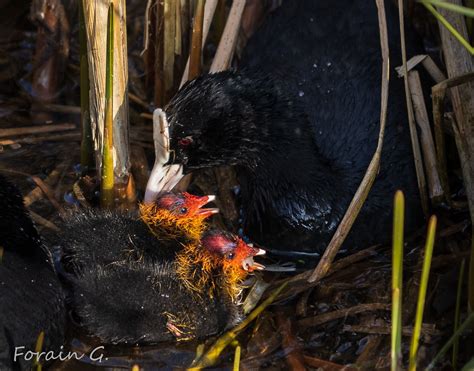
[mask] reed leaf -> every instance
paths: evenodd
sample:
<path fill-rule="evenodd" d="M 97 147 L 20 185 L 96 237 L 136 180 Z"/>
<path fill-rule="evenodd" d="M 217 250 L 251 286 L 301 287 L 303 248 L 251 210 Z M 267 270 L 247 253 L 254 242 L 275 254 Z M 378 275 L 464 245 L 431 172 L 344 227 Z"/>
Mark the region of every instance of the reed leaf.
<path fill-rule="evenodd" d="M 405 202 L 403 192 L 397 191 L 394 198 L 393 234 L 392 251 L 392 319 L 391 342 L 391 371 L 400 370 L 402 357 L 401 348 L 402 326 L 402 296 L 403 274 L 403 254 L 404 232 L 404 216 Z"/>
<path fill-rule="evenodd" d="M 474 17 L 474 9 L 467 7 L 454 4 L 445 1 L 437 0 L 422 0 L 419 2 L 430 4 L 439 7 L 447 9 L 460 14 L 464 15 L 468 17 Z"/>
<path fill-rule="evenodd" d="M 474 47 L 470 45 L 468 41 L 449 23 L 447 19 L 436 10 L 431 3 L 430 3 L 425 0 L 420 1 L 433 15 L 458 41 L 462 44 L 471 55 L 474 55 Z"/>
<path fill-rule="evenodd" d="M 417 361 L 417 356 L 422 323 L 423 319 L 423 315 L 426 298 L 427 289 L 434 244 L 437 221 L 436 216 L 432 216 L 429 221 L 427 238 L 425 246 L 425 252 L 422 271 L 417 304 L 415 323 L 411 340 L 409 359 L 409 371 L 416 371 Z"/>

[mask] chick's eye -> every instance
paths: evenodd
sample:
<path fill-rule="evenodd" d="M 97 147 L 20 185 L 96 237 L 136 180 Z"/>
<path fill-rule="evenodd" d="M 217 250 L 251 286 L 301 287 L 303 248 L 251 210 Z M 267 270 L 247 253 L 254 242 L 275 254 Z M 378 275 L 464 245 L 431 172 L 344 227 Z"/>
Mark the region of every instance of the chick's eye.
<path fill-rule="evenodd" d="M 185 207 L 183 207 L 180 209 L 180 213 L 182 214 L 186 214 L 188 211 L 189 210 Z"/>
<path fill-rule="evenodd" d="M 193 143 L 193 140 L 191 136 L 186 136 L 188 137 L 181 138 L 178 142 L 179 146 L 184 147 L 186 147 Z"/>
<path fill-rule="evenodd" d="M 232 251 L 230 254 L 229 252 L 226 256 L 227 259 L 232 260 L 235 256 L 235 255 Z"/>

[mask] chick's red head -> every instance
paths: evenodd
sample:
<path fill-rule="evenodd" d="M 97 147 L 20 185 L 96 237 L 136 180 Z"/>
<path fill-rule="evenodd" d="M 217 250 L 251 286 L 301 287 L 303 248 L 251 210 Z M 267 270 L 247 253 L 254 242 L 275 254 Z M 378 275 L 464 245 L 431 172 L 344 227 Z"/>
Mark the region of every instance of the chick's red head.
<path fill-rule="evenodd" d="M 241 271 L 245 276 L 246 272 L 251 272 L 255 270 L 261 270 L 265 268 L 263 265 L 254 261 L 254 256 L 266 254 L 264 249 L 256 248 L 251 244 L 247 244 L 240 238 L 228 232 L 217 230 L 211 230 L 206 232 L 201 239 L 202 246 L 208 251 L 218 257 L 225 270 L 230 268 Z"/>
<path fill-rule="evenodd" d="M 192 218 L 197 217 L 202 218 L 206 218 L 219 212 L 218 208 L 202 208 L 207 204 L 215 200 L 215 195 L 196 196 L 186 192 L 175 194 L 170 192 L 162 195 L 155 201 L 156 208 L 167 210 L 177 217 L 184 218 Z"/>
<path fill-rule="evenodd" d="M 205 219 L 219 211 L 217 208 L 202 208 L 208 203 L 214 200 L 216 196 L 195 196 L 185 192 L 180 194 L 169 193 L 165 193 L 156 199 L 153 203 L 141 204 L 140 209 L 141 218 L 158 238 L 182 238 L 194 240 L 199 239 L 202 233 L 206 228 Z"/>
<path fill-rule="evenodd" d="M 175 264 L 176 270 L 182 281 L 190 290 L 196 293 L 212 296 L 217 292 L 222 291 L 226 292 L 233 301 L 237 301 L 242 290 L 242 282 L 250 271 L 265 269 L 263 265 L 254 261 L 255 256 L 265 254 L 264 250 L 256 248 L 251 244 L 246 244 L 242 239 L 228 232 L 217 230 L 207 230 L 199 240 L 184 245 L 183 251 L 176 255 Z"/>

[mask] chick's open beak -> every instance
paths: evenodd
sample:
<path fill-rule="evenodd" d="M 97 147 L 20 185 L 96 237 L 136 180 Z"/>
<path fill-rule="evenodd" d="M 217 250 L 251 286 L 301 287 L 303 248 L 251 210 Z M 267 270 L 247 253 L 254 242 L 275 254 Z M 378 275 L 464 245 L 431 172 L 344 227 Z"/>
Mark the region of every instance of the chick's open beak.
<path fill-rule="evenodd" d="M 248 252 L 248 256 L 242 261 L 242 266 L 245 271 L 247 271 L 251 272 L 257 270 L 264 270 L 265 266 L 261 264 L 254 261 L 254 256 L 265 255 L 266 251 L 262 249 L 254 247 L 253 244 L 247 244 L 246 247 Z"/>
<path fill-rule="evenodd" d="M 214 214 L 220 213 L 218 208 L 203 208 L 205 205 L 215 200 L 217 196 L 213 195 L 208 195 L 206 196 L 198 197 L 196 203 L 198 206 L 198 211 L 197 209 L 196 215 L 207 218 L 208 217 Z"/>

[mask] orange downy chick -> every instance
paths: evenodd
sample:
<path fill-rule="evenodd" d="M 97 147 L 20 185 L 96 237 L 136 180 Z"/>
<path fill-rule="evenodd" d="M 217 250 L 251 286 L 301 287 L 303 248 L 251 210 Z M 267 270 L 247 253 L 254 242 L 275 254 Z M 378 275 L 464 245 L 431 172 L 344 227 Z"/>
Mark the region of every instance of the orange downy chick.
<path fill-rule="evenodd" d="M 223 288 L 232 301 L 237 301 L 242 289 L 241 284 L 249 273 L 255 270 L 263 270 L 264 266 L 255 262 L 252 257 L 265 254 L 264 250 L 255 247 L 251 244 L 247 244 L 240 238 L 230 233 L 218 230 L 211 230 L 204 233 L 200 243 L 196 242 L 185 245 L 183 251 L 176 256 L 176 269 L 178 274 L 186 286 L 190 289 L 200 294 L 207 292 L 212 298 L 216 291 Z"/>
<path fill-rule="evenodd" d="M 188 240 L 198 240 L 207 227 L 206 219 L 219 211 L 215 208 L 203 208 L 203 206 L 215 199 L 215 196 L 195 196 L 185 192 L 180 194 L 166 193 L 162 195 L 152 203 L 146 204 L 140 204 L 140 214 L 141 218 L 147 225 L 156 237 L 162 239 L 180 239 L 183 237 Z"/>

